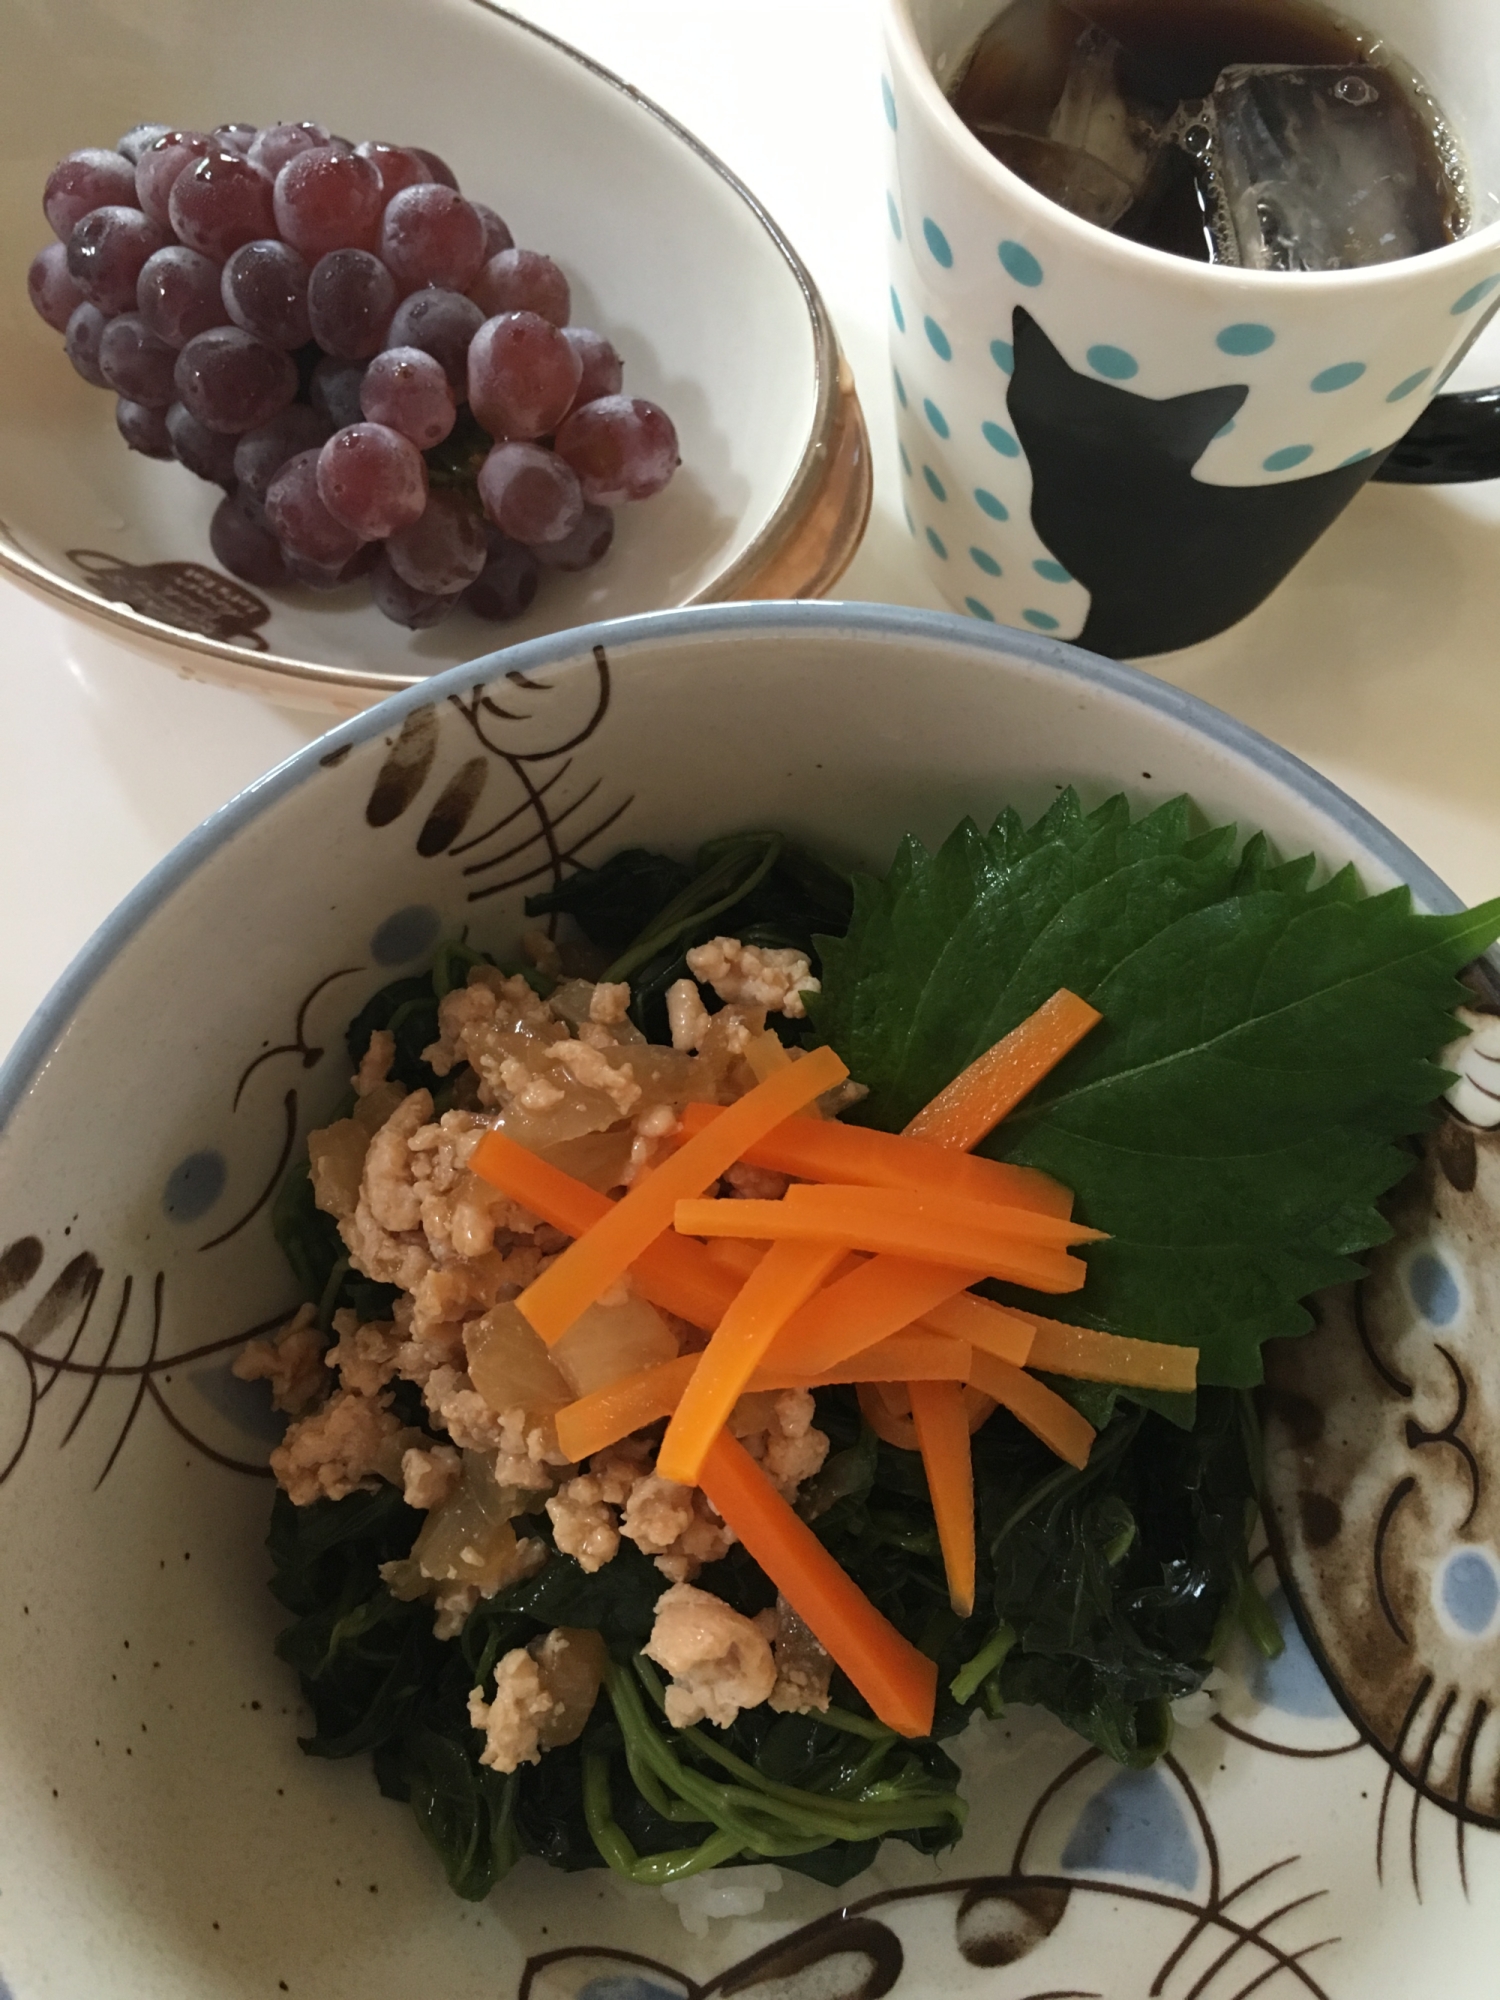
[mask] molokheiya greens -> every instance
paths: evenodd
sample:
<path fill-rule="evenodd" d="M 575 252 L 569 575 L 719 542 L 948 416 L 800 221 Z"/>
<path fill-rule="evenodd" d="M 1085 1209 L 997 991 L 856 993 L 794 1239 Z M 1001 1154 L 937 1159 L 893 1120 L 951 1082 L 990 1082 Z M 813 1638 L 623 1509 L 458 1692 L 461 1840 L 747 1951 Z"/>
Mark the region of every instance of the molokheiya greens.
<path fill-rule="evenodd" d="M 567 1870 L 607 1865 L 650 1884 L 734 1859 L 768 1859 L 836 1885 L 862 1870 L 888 1836 L 933 1853 L 959 1837 L 966 1810 L 941 1740 L 1014 1701 L 1044 1706 L 1121 1763 L 1146 1765 L 1168 1745 L 1171 1701 L 1198 1689 L 1236 1623 L 1271 1652 L 1280 1644 L 1248 1570 L 1259 1452 L 1246 1385 L 1258 1379 L 1260 1341 L 1304 1328 L 1303 1295 L 1358 1270 L 1353 1258 L 1386 1233 L 1375 1203 L 1410 1164 L 1398 1141 L 1423 1127 L 1445 1077 L 1432 1061 L 1454 1034 L 1455 973 L 1500 932 L 1500 905 L 1453 918 L 1415 917 L 1404 891 L 1366 899 L 1349 871 L 1315 887 L 1312 861 L 1277 864 L 1260 838 L 1240 851 L 1232 829 L 1197 832 L 1186 800 L 1134 821 L 1120 799 L 1087 816 L 1068 793 L 1030 830 L 1008 813 L 986 835 L 966 822 L 933 857 L 908 840 L 887 878 L 854 885 L 775 835 L 739 835 L 703 849 L 696 869 L 634 849 L 527 906 L 571 917 L 609 976 L 633 979 L 638 1025 L 664 1039 L 664 995 L 691 945 L 719 933 L 810 950 L 824 984 L 814 1022 L 871 1092 L 855 1115 L 894 1128 L 1061 985 L 1091 1000 L 1105 1020 L 987 1143 L 993 1154 L 1047 1169 L 1076 1190 L 1080 1218 L 1111 1233 L 1086 1251 L 1090 1278 L 1069 1314 L 1124 1333 L 1202 1345 L 1200 1395 L 1165 1399 L 1057 1381 L 1101 1430 L 1085 1469 L 1063 1466 L 1002 1408 L 974 1436 L 978 1578 L 973 1616 L 955 1616 L 919 1457 L 876 1441 L 847 1389 L 819 1391 L 816 1418 L 832 1449 L 798 1509 L 879 1611 L 940 1665 L 934 1738 L 911 1744 L 882 1727 L 839 1673 L 827 1716 L 744 1711 L 728 1729 L 668 1725 L 655 1672 L 641 1655 L 665 1579 L 630 1543 L 593 1575 L 555 1550 L 541 1572 L 475 1607 L 456 1640 L 435 1639 L 430 1605 L 391 1598 L 378 1566 L 408 1553 L 423 1518 L 391 1487 L 299 1508 L 278 1495 L 270 1539 L 276 1596 L 294 1618 L 277 1649 L 298 1671 L 315 1720 L 310 1755 L 371 1755 L 382 1791 L 409 1803 L 459 1895 L 481 1898 L 524 1852 Z M 581 1739 L 504 1778 L 480 1765 L 466 1700 L 501 1655 L 561 1625 L 598 1630 L 611 1653 L 604 1689 Z M 396 1295 L 351 1271 L 334 1223 L 313 1206 L 305 1166 L 289 1176 L 276 1207 L 278 1237 L 325 1327 L 337 1305 L 383 1316 Z M 437 1032 L 437 1002 L 481 957 L 467 944 L 446 945 L 428 974 L 392 982 L 350 1024 L 352 1062 L 378 1026 L 392 1029 L 401 1084 L 452 1092 L 421 1059 Z M 696 1581 L 750 1616 L 775 1592 L 738 1547 Z M 395 1393 L 402 1422 L 424 1425 L 421 1398 L 406 1384 Z M 526 1532 L 553 1542 L 540 1510 Z"/>

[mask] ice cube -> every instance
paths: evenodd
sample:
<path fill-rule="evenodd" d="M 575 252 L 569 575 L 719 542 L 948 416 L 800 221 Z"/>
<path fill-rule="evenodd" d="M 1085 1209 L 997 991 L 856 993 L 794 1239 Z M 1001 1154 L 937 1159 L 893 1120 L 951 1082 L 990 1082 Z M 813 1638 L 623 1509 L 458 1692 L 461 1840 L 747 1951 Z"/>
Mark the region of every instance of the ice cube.
<path fill-rule="evenodd" d="M 1112 168 L 1081 148 L 983 121 L 972 128 L 989 151 L 1029 183 L 1036 190 L 1083 219 L 1108 230 L 1123 217 L 1135 201 L 1137 191 Z"/>
<path fill-rule="evenodd" d="M 1286 272 L 1347 269 L 1393 261 L 1430 247 L 1423 225 L 1432 196 L 1425 194 L 1411 127 L 1394 78 L 1373 66 L 1242 65 L 1224 69 L 1214 89 L 1210 176 L 1243 265 Z"/>
<path fill-rule="evenodd" d="M 1148 107 L 1127 97 L 1120 84 L 1122 45 L 1096 26 L 1087 26 L 1075 44 L 1066 84 L 1049 124 L 1048 137 L 1061 146 L 1073 148 L 1107 167 L 1138 198 L 1156 161 L 1163 140 L 1163 122 Z"/>

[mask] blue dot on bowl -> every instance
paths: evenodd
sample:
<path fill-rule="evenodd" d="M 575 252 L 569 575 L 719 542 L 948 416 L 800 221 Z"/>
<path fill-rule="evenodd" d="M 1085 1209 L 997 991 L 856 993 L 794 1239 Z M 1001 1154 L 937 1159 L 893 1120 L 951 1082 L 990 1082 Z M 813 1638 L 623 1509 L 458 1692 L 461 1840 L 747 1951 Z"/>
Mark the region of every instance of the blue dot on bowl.
<path fill-rule="evenodd" d="M 941 360 L 948 361 L 952 359 L 952 347 L 947 335 L 939 324 L 929 315 L 924 318 L 924 331 L 931 347 Z"/>
<path fill-rule="evenodd" d="M 916 526 L 909 504 L 903 503 L 905 517 L 910 534 L 915 538 L 917 533 Z"/>
<path fill-rule="evenodd" d="M 1200 1869 L 1199 1854 L 1177 1795 L 1159 1769 L 1120 1772 L 1087 1801 L 1063 1851 L 1063 1869 L 1128 1874 L 1164 1882 L 1190 1892 L 1196 1884 Z"/>
<path fill-rule="evenodd" d="M 1314 393 L 1323 394 L 1335 392 L 1350 386 L 1367 373 L 1367 364 L 1357 361 L 1348 361 L 1325 368 L 1312 379 L 1310 386 Z"/>
<path fill-rule="evenodd" d="M 1036 559 L 1031 566 L 1037 575 L 1047 581 L 1060 584 L 1073 582 L 1072 574 L 1061 564 L 1051 559 Z"/>
<path fill-rule="evenodd" d="M 890 302 L 894 320 L 899 331 L 905 333 L 906 325 L 904 313 L 899 297 L 893 285 L 890 289 Z"/>
<path fill-rule="evenodd" d="M 1236 419 L 1231 418 L 1214 434 L 1216 439 L 1226 437 L 1236 430 Z"/>
<path fill-rule="evenodd" d="M 913 465 L 905 446 L 902 442 L 898 447 L 902 466 L 904 474 L 909 477 L 913 475 Z"/>
<path fill-rule="evenodd" d="M 990 344 L 990 354 L 996 365 L 1007 375 L 1013 375 L 1015 366 L 1014 348 L 1012 344 L 1000 339 L 995 339 Z"/>
<path fill-rule="evenodd" d="M 1478 283 L 1465 292 L 1452 306 L 1451 313 L 1455 316 L 1468 312 L 1492 294 L 1500 285 L 1500 273 Z"/>
<path fill-rule="evenodd" d="M 1119 347 L 1107 344 L 1097 344 L 1088 349 L 1086 357 L 1088 364 L 1095 372 L 1108 379 L 1118 381 L 1130 380 L 1139 372 L 1139 363 L 1133 356 Z"/>
<path fill-rule="evenodd" d="M 1025 609 L 1022 615 L 1026 622 L 1040 631 L 1053 631 L 1059 628 L 1059 620 L 1051 614 L 1038 609 Z"/>
<path fill-rule="evenodd" d="M 1263 462 L 1263 469 L 1272 472 L 1279 472 L 1291 469 L 1303 463 L 1313 455 L 1314 446 L 1302 444 L 1282 448 L 1270 454 Z"/>
<path fill-rule="evenodd" d="M 925 482 L 935 498 L 941 502 L 946 502 L 948 496 L 945 486 L 931 466 L 924 464 L 922 469 Z"/>
<path fill-rule="evenodd" d="M 965 606 L 973 616 L 985 622 L 996 622 L 994 613 L 980 599 L 970 596 L 965 598 Z"/>
<path fill-rule="evenodd" d="M 943 541 L 930 525 L 926 530 L 926 538 L 933 551 L 940 559 L 948 560 L 948 551 Z"/>
<path fill-rule="evenodd" d="M 436 944 L 443 923 L 437 910 L 427 905 L 411 905 L 395 911 L 381 923 L 370 939 L 370 950 L 377 963 L 388 966 L 400 965 L 423 956 Z"/>
<path fill-rule="evenodd" d="M 1014 240 L 1006 239 L 998 245 L 998 256 L 1003 268 L 1016 283 L 1028 288 L 1035 288 L 1043 282 L 1043 267 L 1033 253 Z"/>
<path fill-rule="evenodd" d="M 1418 390 L 1430 377 L 1433 371 L 1427 366 L 1406 378 L 1390 391 L 1386 398 L 1387 402 L 1393 404 L 1404 400 Z"/>
<path fill-rule="evenodd" d="M 974 490 L 974 498 L 981 511 L 998 522 L 1009 521 L 1009 510 L 999 498 L 983 487 Z"/>
<path fill-rule="evenodd" d="M 1370 458 L 1373 454 L 1371 448 L 1363 448 L 1351 454 L 1341 463 L 1341 467 L 1350 466 Z"/>
<path fill-rule="evenodd" d="M 1241 322 L 1225 327 L 1217 336 L 1216 343 L 1220 350 L 1226 354 L 1239 357 L 1250 356 L 1264 352 L 1274 344 L 1276 336 L 1271 328 L 1261 323 Z"/>
<path fill-rule="evenodd" d="M 1448 1617 L 1461 1632 L 1476 1637 L 1488 1633 L 1500 1608 L 1500 1582 L 1494 1558 L 1485 1550 L 1469 1547 L 1452 1551 L 1443 1565 L 1438 1579 L 1437 1598 Z"/>
<path fill-rule="evenodd" d="M 206 1215 L 219 1200 L 227 1181 L 227 1166 L 223 1154 L 213 1149 L 203 1149 L 186 1156 L 169 1174 L 163 1187 L 161 1200 L 164 1212 L 174 1222 L 191 1223 Z"/>
<path fill-rule="evenodd" d="M 576 2000 L 681 2000 L 680 1992 L 659 1980 L 653 1980 L 636 1973 L 601 1975 L 590 1980 L 579 1988 Z"/>
<path fill-rule="evenodd" d="M 897 129 L 898 119 L 893 90 L 888 78 L 881 76 L 881 93 L 885 118 L 892 132 Z"/>
<path fill-rule="evenodd" d="M 923 234 L 928 248 L 935 261 L 945 269 L 951 268 L 954 260 L 952 250 L 944 233 L 932 218 L 926 217 L 923 222 Z"/>
<path fill-rule="evenodd" d="M 893 234 L 898 242 L 902 237 L 902 229 L 899 212 L 893 195 L 888 192 L 887 201 L 888 217 Z"/>
<path fill-rule="evenodd" d="M 1014 458 L 1020 456 L 1020 447 L 1014 435 L 1007 429 L 997 423 L 987 421 L 981 425 L 982 434 L 991 447 L 1005 457 Z"/>
<path fill-rule="evenodd" d="M 895 390 L 899 403 L 902 408 L 908 407 L 908 396 L 901 376 L 898 370 L 893 369 L 893 378 Z"/>
<path fill-rule="evenodd" d="M 1431 1251 L 1423 1251 L 1412 1258 L 1406 1274 L 1409 1293 L 1422 1316 L 1432 1325 L 1444 1327 L 1452 1323 L 1460 1311 L 1462 1296 L 1458 1282 L 1446 1261 Z"/>
<path fill-rule="evenodd" d="M 999 562 L 985 550 L 975 546 L 969 549 L 970 558 L 982 572 L 993 577 L 1002 576 L 1002 568 Z"/>
<path fill-rule="evenodd" d="M 930 425 L 938 437 L 946 440 L 950 435 L 950 427 L 942 412 L 929 397 L 923 401 L 924 412 Z"/>

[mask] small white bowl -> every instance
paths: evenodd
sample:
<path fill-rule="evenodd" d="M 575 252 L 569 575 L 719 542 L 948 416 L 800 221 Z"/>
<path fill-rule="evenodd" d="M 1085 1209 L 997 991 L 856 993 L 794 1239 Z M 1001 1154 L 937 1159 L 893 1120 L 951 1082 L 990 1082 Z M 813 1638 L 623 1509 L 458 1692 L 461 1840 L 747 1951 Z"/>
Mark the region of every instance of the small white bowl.
<path fill-rule="evenodd" d="M 0 47 L 4 47 L 12 137 L 0 208 L 0 567 L 165 653 L 179 670 L 300 704 L 350 711 L 492 647 L 590 621 L 692 602 L 821 595 L 845 568 L 861 537 L 871 498 L 868 448 L 853 386 L 820 296 L 801 260 L 751 193 L 690 133 L 632 88 L 576 50 L 483 0 L 331 0 L 310 8 L 285 0 L 238 8 L 122 0 L 84 25 L 74 10 L 0 0 Z M 624 355 L 626 391 L 660 401 L 679 427 L 683 466 L 662 496 L 619 511 L 615 547 L 593 572 L 546 576 L 531 611 L 510 625 L 489 625 L 463 609 L 429 632 L 412 633 L 381 616 L 362 581 L 332 594 L 256 591 L 226 576 L 211 557 L 207 527 L 220 493 L 178 466 L 128 453 L 114 426 L 114 396 L 83 383 L 25 297 L 26 264 L 49 237 L 40 197 L 51 164 L 71 148 L 106 145 L 143 118 L 191 127 L 307 116 L 346 133 L 424 145 L 448 159 L 466 192 L 501 211 L 521 244 L 551 253 L 571 279 L 575 320 L 606 332 Z"/>

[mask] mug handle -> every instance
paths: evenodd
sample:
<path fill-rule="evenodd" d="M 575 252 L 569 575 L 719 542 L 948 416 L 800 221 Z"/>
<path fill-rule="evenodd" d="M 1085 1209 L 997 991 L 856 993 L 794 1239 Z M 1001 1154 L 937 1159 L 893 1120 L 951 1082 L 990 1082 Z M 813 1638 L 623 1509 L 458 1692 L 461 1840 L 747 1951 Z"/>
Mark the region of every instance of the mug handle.
<path fill-rule="evenodd" d="M 1437 395 L 1409 432 L 1396 445 L 1372 479 L 1388 483 L 1437 484 L 1474 482 L 1500 478 L 1500 388 Z"/>

